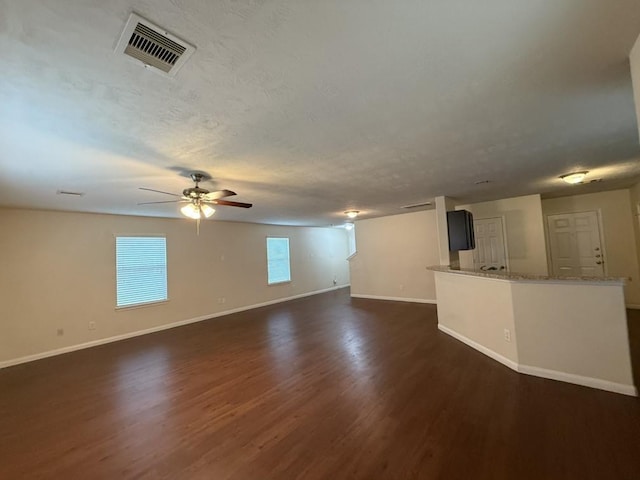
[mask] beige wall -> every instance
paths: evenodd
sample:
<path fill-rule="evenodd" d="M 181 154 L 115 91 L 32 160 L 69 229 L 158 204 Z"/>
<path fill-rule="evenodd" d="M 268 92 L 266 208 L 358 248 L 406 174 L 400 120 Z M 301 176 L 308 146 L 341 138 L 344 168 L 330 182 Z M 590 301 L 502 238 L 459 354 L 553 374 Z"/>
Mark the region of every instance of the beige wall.
<path fill-rule="evenodd" d="M 435 210 L 417 212 L 364 220 L 356 222 L 356 232 L 357 254 L 350 262 L 351 291 L 352 295 L 364 295 L 377 297 L 398 298 L 428 301 L 435 301 L 435 289 L 433 273 L 426 270 L 426 266 L 439 264 L 437 224 Z"/>
<path fill-rule="evenodd" d="M 538 283 L 513 282 L 512 292 L 518 342 L 519 364 L 585 377 L 599 379 L 631 387 L 633 383 L 626 316 L 622 289 L 618 286 L 582 284 Z"/>
<path fill-rule="evenodd" d="M 467 205 L 458 206 L 457 209 L 465 209 L 472 212 L 475 220 L 497 217 L 502 217 L 505 224 L 510 272 L 547 275 L 548 273 L 545 237 L 543 223 L 541 200 L 540 195 L 529 195 Z M 461 268 L 473 269 L 473 255 L 471 251 L 460 251 L 460 258 Z"/>
<path fill-rule="evenodd" d="M 630 189 L 630 198 L 632 213 L 632 221 L 634 229 L 635 235 L 635 239 L 636 253 L 639 263 L 639 270 L 640 268 L 640 183 L 638 183 Z"/>
<path fill-rule="evenodd" d="M 555 214 L 594 211 L 600 212 L 602 225 L 602 235 L 604 239 L 605 263 L 605 269 L 606 275 L 623 277 L 630 279 L 625 289 L 626 303 L 632 305 L 640 305 L 640 278 L 638 278 L 638 260 L 630 191 L 626 189 L 542 200 L 544 217 Z"/>
<path fill-rule="evenodd" d="M 449 334 L 458 334 L 468 339 L 510 361 L 514 365 L 518 363 L 517 337 L 511 291 L 511 283 L 507 281 L 448 273 L 436 272 L 438 303 L 438 321 L 440 328 L 444 327 Z M 505 341 L 504 330 L 509 330 L 511 337 L 511 342 Z"/>
<path fill-rule="evenodd" d="M 196 237 L 194 222 L 186 219 L 170 219 L 6 209 L 0 209 L 0 250 L 2 257 L 0 272 L 0 362 L 133 332 L 229 310 L 333 287 L 334 277 L 339 287 L 349 284 L 346 233 L 343 229 L 290 227 L 211 221 L 203 222 L 200 235 Z M 141 308 L 115 310 L 115 234 L 166 234 L 167 240 L 169 302 Z M 290 236 L 292 283 L 267 287 L 265 240 L 267 235 Z M 96 322 L 96 330 L 88 330 L 88 321 Z M 59 328 L 65 329 L 63 337 L 55 335 Z M 226 300 L 224 304 L 217 303 L 223 296 Z"/>
<path fill-rule="evenodd" d="M 631 74 L 633 86 L 636 109 L 636 115 L 639 122 L 638 126 L 640 131 L 640 35 L 631 51 L 630 56 Z"/>

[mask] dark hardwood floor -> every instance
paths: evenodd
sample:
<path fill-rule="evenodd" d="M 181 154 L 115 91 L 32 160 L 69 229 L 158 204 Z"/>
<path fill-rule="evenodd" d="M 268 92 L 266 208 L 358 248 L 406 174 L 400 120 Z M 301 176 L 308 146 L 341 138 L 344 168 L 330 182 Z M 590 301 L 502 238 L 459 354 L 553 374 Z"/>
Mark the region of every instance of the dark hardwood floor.
<path fill-rule="evenodd" d="M 212 480 L 321 479 L 536 479 L 640 479 L 640 401 L 635 398 L 518 374 L 436 330 L 436 306 L 405 303 L 350 299 L 346 289 L 0 370 L 0 479 L 205 479 Z M 640 312 L 630 312 L 636 366 L 640 344 Z"/>

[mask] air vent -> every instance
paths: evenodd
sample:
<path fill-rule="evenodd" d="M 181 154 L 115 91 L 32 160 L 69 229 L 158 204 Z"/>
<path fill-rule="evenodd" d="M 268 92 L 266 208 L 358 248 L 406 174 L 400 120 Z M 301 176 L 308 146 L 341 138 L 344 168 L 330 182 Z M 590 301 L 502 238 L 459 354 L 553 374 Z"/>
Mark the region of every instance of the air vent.
<path fill-rule="evenodd" d="M 132 12 L 116 47 L 116 52 L 124 54 L 161 73 L 174 76 L 195 50 L 193 46 L 167 32 L 163 29 Z"/>
<path fill-rule="evenodd" d="M 432 202 L 422 202 L 424 203 L 419 203 L 401 206 L 400 208 L 406 209 L 410 209 L 415 208 L 428 206 L 432 205 Z"/>
<path fill-rule="evenodd" d="M 76 192 L 64 190 L 57 190 L 56 194 L 59 195 L 75 196 L 78 197 L 84 196 L 85 193 L 83 192 Z"/>

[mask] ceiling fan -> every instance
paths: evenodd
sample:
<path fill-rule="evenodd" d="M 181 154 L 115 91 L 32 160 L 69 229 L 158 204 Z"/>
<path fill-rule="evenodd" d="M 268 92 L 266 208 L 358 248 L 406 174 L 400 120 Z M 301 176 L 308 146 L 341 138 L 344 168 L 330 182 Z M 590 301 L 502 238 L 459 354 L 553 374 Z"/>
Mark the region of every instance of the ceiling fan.
<path fill-rule="evenodd" d="M 195 172 L 190 174 L 195 186 L 184 189 L 181 195 L 148 188 L 141 187 L 138 189 L 178 197 L 178 200 L 146 202 L 138 203 L 138 205 L 173 203 L 186 203 L 181 209 L 182 214 L 188 217 L 196 220 L 197 233 L 199 234 L 199 227 L 201 218 L 210 218 L 216 211 L 210 205 L 217 205 L 238 207 L 245 208 L 251 208 L 253 204 L 224 200 L 223 198 L 236 195 L 236 193 L 226 189 L 215 191 L 210 191 L 199 186 L 199 183 L 210 178 L 206 174 Z"/>

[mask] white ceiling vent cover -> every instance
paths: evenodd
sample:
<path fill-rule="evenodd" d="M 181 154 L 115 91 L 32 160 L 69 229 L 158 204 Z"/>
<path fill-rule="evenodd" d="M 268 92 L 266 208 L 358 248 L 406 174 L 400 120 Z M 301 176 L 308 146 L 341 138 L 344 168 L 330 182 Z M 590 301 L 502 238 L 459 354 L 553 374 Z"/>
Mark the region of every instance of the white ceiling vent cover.
<path fill-rule="evenodd" d="M 122 53 L 137 60 L 159 72 L 173 77 L 195 50 L 195 47 L 167 32 L 163 29 L 136 14 L 132 13 L 129 18 L 116 47 L 116 53 Z"/>

